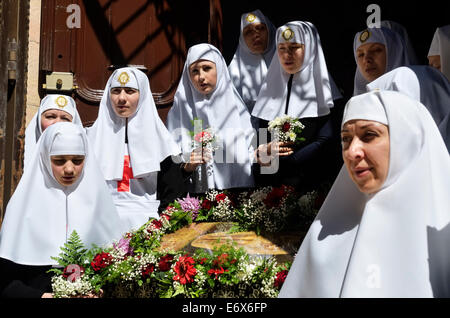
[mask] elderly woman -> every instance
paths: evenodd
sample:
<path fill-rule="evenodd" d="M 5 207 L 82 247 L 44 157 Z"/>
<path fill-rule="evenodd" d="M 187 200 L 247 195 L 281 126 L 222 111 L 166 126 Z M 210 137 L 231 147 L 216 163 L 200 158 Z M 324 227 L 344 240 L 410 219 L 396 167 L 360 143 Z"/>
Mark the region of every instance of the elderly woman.
<path fill-rule="evenodd" d="M 69 96 L 56 94 L 48 94 L 41 101 L 39 109 L 30 122 L 26 129 L 25 134 L 24 168 L 26 168 L 33 154 L 37 141 L 47 127 L 57 122 L 72 122 L 82 127 L 82 123 L 76 107 L 76 104 L 73 98 Z"/>
<path fill-rule="evenodd" d="M 125 232 L 97 162 L 83 128 L 71 123 L 56 123 L 46 129 L 38 141 L 35 151 L 13 195 L 8 203 L 0 234 L 0 298 L 20 298 L 51 297 L 51 276 L 47 271 L 57 262 L 51 258 L 56 257 L 61 253 L 60 248 L 66 243 L 72 231 L 76 231 L 87 248 L 105 245 L 119 239 Z"/>
<path fill-rule="evenodd" d="M 450 253 L 447 248 L 450 237 L 450 198 L 447 193 L 450 186 L 450 157 L 435 123 L 428 111 L 421 103 L 397 92 L 389 91 L 373 91 L 352 98 L 347 104 L 342 123 L 342 153 L 345 163 L 322 207 L 304 239 L 280 293 L 280 297 L 449 297 Z"/>

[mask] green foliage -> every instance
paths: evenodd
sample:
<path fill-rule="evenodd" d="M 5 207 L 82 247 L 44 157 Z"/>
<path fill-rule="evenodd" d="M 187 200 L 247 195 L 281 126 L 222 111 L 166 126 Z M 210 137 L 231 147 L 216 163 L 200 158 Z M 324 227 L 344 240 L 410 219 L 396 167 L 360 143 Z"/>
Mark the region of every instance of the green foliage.
<path fill-rule="evenodd" d="M 87 249 L 85 248 L 83 243 L 78 233 L 74 230 L 71 234 L 68 240 L 61 249 L 63 251 L 59 255 L 59 257 L 50 257 L 54 260 L 57 261 L 60 266 L 65 267 L 71 264 L 82 264 L 85 262 Z"/>

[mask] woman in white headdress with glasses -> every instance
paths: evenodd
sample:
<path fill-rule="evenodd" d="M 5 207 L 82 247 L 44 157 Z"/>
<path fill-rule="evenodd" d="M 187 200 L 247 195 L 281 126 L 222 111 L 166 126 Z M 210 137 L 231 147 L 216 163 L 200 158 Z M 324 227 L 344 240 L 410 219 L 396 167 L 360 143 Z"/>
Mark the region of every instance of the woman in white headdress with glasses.
<path fill-rule="evenodd" d="M 263 83 L 273 56 L 276 51 L 275 40 L 275 35 L 276 29 L 268 18 L 259 10 L 256 10 L 251 12 L 242 14 L 241 18 L 239 43 L 233 58 L 228 67 L 234 85 L 251 113 L 261 87 Z M 256 128 L 257 120 L 252 118 L 253 127 Z"/>
<path fill-rule="evenodd" d="M 357 67 L 355 72 L 353 96 L 366 92 L 365 86 L 369 83 L 385 73 L 401 66 L 406 66 L 412 64 L 409 57 L 405 42 L 398 33 L 382 26 L 378 28 L 369 28 L 357 33 L 354 38 L 353 50 Z"/>
<path fill-rule="evenodd" d="M 442 72 L 446 76 L 449 81 L 450 79 L 450 25 L 445 25 L 447 26 L 438 27 L 435 32 L 429 49 L 428 55 L 429 65 L 436 68 Z"/>
<path fill-rule="evenodd" d="M 277 54 L 273 59 L 253 110 L 252 115 L 260 119 L 259 128 L 267 128 L 269 122 L 284 115 L 298 119 L 305 127 L 302 132 L 302 136 L 306 140 L 295 147 L 290 143 L 260 140 L 256 155 L 258 162 L 262 166 L 271 166 L 277 169 L 277 162 L 279 158 L 279 165 L 276 173 L 265 172 L 263 167 L 260 174 L 255 172 L 259 184 L 263 185 L 279 183 L 294 186 L 300 191 L 310 191 L 317 187 L 332 175 L 337 174 L 339 167 L 339 131 L 337 127 L 343 107 L 334 107 L 334 101 L 343 98 L 328 71 L 318 32 L 315 26 L 309 22 L 293 21 L 278 28 L 276 35 Z"/>
<path fill-rule="evenodd" d="M 37 143 L 35 151 L 13 195 L 8 203 L 0 234 L 0 297 L 22 298 L 51 297 L 51 276 L 47 271 L 57 263 L 51 257 L 57 257 L 61 252 L 60 248 L 66 243 L 73 231 L 77 232 L 86 248 L 91 248 L 94 244 L 98 246 L 106 246 L 119 239 L 125 232 L 97 162 L 83 128 L 71 123 L 56 123 L 45 130 Z"/>
<path fill-rule="evenodd" d="M 25 131 L 24 167 L 25 169 L 32 155 L 36 144 L 43 131 L 49 126 L 57 122 L 72 122 L 82 127 L 82 122 L 76 107 L 76 104 L 73 98 L 69 96 L 57 94 L 48 94 L 42 99 L 38 110 L 31 120 Z"/>
<path fill-rule="evenodd" d="M 182 196 L 186 192 L 185 185 L 188 175 L 184 175 L 184 168 L 179 157 L 180 149 L 176 144 L 159 116 L 155 105 L 147 76 L 140 70 L 130 67 L 126 67 L 115 70 L 107 82 L 100 104 L 98 116 L 92 127 L 87 130 L 87 134 L 93 145 L 94 151 L 111 192 L 120 216 L 129 229 L 136 229 L 144 224 L 151 218 L 158 218 L 160 211 L 177 198 Z"/>
<path fill-rule="evenodd" d="M 280 293 L 280 297 L 450 297 L 450 252 L 447 245 L 450 240 L 450 197 L 447 192 L 450 187 L 450 157 L 435 123 L 427 109 L 419 102 L 397 91 L 371 91 L 354 97 L 347 103 L 344 113 L 341 132 L 344 166 L 302 243 Z"/>
<path fill-rule="evenodd" d="M 168 128 L 187 157 L 199 149 L 202 162 L 194 172 L 192 176 L 189 191 L 196 193 L 204 193 L 210 189 L 224 189 L 253 187 L 254 182 L 251 170 L 253 149 L 252 145 L 253 131 L 248 110 L 238 93 L 231 80 L 224 58 L 217 48 L 209 44 L 198 44 L 191 47 L 188 52 L 181 79 L 174 97 L 174 103 L 168 114 L 167 121 Z M 199 148 L 193 148 L 189 131 L 212 128 L 218 138 L 219 147 L 214 154 L 209 151 L 203 151 Z M 196 118 L 202 127 L 195 128 L 192 123 Z"/>

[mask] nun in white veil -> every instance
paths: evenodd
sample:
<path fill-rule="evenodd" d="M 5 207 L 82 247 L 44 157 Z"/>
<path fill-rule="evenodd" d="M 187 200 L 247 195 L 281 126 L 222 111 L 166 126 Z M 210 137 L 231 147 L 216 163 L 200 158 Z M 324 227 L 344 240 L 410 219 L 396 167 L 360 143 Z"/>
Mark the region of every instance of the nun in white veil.
<path fill-rule="evenodd" d="M 412 65 L 397 68 L 381 76 L 367 85 L 367 91 L 379 89 L 384 90 L 392 90 L 400 92 L 422 103 L 429 111 L 436 123 L 449 152 L 450 152 L 450 83 L 444 75 L 436 69 L 432 67 L 423 65 Z"/>
<path fill-rule="evenodd" d="M 281 297 L 450 297 L 450 252 L 447 245 L 450 240 L 450 198 L 447 193 L 450 186 L 450 157 L 435 123 L 428 111 L 421 103 L 401 93 L 390 91 L 373 91 L 352 98 L 347 104 L 342 123 L 343 156 L 345 163 L 332 188 L 303 241 L 280 293 Z"/>
<path fill-rule="evenodd" d="M 435 32 L 429 49 L 428 56 L 429 64 L 434 67 L 438 69 L 450 80 L 450 25 L 445 25 L 447 26 L 438 27 Z"/>
<path fill-rule="evenodd" d="M 50 276 L 45 272 L 53 265 L 58 265 L 51 257 L 57 257 L 61 252 L 60 248 L 65 244 L 73 231 L 78 233 L 86 248 L 90 248 L 94 245 L 105 246 L 120 238 L 125 232 L 97 162 L 83 128 L 71 123 L 56 123 L 46 129 L 37 143 L 35 151 L 13 195 L 8 203 L 0 234 L 0 253 L 2 269 L 1 288 L 1 297 L 40 297 L 48 291 Z M 64 174 L 58 174 L 58 167 L 64 167 Z M 75 164 L 78 168 L 74 169 Z"/>
<path fill-rule="evenodd" d="M 365 86 L 369 83 L 383 74 L 401 66 L 406 66 L 412 64 L 409 57 L 404 41 L 397 32 L 382 26 L 379 28 L 369 28 L 357 33 L 354 38 L 353 48 L 356 65 L 357 65 L 355 75 L 353 96 L 366 92 Z"/>
<path fill-rule="evenodd" d="M 69 121 L 82 127 L 82 122 L 76 107 L 76 104 L 73 98 L 69 96 L 57 94 L 48 94 L 42 99 L 38 110 L 31 120 L 25 131 L 24 162 L 24 169 L 26 168 L 33 154 L 36 144 L 44 129 L 50 124 L 61 121 Z"/>
<path fill-rule="evenodd" d="M 242 14 L 241 18 L 239 42 L 238 46 L 232 60 L 229 65 L 228 69 L 234 85 L 251 113 L 261 87 L 265 78 L 273 56 L 276 50 L 275 41 L 275 35 L 276 29 L 269 19 L 259 10 L 256 10 L 251 12 Z M 257 121 L 252 119 L 255 128 Z M 246 42 L 250 42 L 251 48 Z"/>
<path fill-rule="evenodd" d="M 333 115 L 334 100 L 343 98 L 328 71 L 318 32 L 314 25 L 308 22 L 298 21 L 292 21 L 278 28 L 276 34 L 277 54 L 273 59 L 251 115 L 260 119 L 259 127 L 264 128 L 268 126 L 268 122 L 284 115 L 299 119 L 305 127 L 301 135 L 307 140 L 294 149 L 291 145 L 275 142 L 266 143 L 261 139 L 256 155 L 260 164 L 270 159 L 270 165 L 277 169 L 277 161 L 279 158 L 279 169 L 274 173 L 266 173 L 262 169 L 257 181 L 263 185 L 278 183 L 289 184 L 299 189 L 315 187 L 331 174 L 337 173 L 339 166 L 335 167 L 335 162 L 339 162 L 338 137 L 339 133 L 333 124 L 336 111 Z M 269 154 L 270 158 L 264 158 L 265 154 Z"/>
<path fill-rule="evenodd" d="M 93 145 L 94 151 L 114 200 L 120 216 L 129 229 L 137 229 L 151 218 L 158 218 L 160 211 L 177 198 L 185 194 L 185 182 L 179 156 L 181 150 L 176 144 L 158 114 L 147 76 L 141 71 L 135 68 L 127 67 L 115 70 L 108 80 L 100 103 L 98 117 L 93 126 L 87 129 L 87 134 Z"/>
<path fill-rule="evenodd" d="M 203 193 L 213 188 L 217 189 L 244 188 L 253 186 L 254 182 L 251 167 L 253 155 L 252 139 L 254 134 L 250 119 L 250 114 L 232 82 L 224 59 L 219 50 L 210 44 L 199 44 L 191 47 L 188 52 L 181 79 L 175 95 L 173 105 L 167 116 L 167 126 L 177 142 L 181 147 L 184 154 L 189 154 L 193 151 L 190 132 L 195 130 L 191 122 L 195 119 L 201 120 L 204 129 L 209 127 L 213 129 L 218 136 L 221 147 L 215 151 L 213 159 L 199 166 L 193 173 L 190 186 L 190 191 L 196 193 Z M 198 90 L 191 79 L 190 66 L 200 61 L 207 61 L 213 63 L 216 71 L 215 84 L 210 86 L 211 91 L 204 93 Z"/>

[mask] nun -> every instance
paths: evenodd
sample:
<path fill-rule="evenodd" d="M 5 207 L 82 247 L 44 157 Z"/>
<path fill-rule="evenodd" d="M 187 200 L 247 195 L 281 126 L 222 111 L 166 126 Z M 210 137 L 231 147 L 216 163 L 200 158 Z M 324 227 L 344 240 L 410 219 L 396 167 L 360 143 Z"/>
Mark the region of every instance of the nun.
<path fill-rule="evenodd" d="M 397 68 L 381 76 L 367 85 L 367 91 L 380 89 L 383 90 L 392 90 L 400 92 L 422 103 L 427 108 L 435 122 L 450 153 L 450 83 L 445 76 L 438 70 L 432 67 L 424 65 L 411 65 Z"/>
<path fill-rule="evenodd" d="M 76 107 L 76 104 L 73 98 L 69 96 L 56 94 L 49 94 L 42 99 L 38 110 L 33 117 L 26 129 L 25 134 L 24 159 L 24 169 L 26 168 L 33 154 L 37 142 L 43 131 L 49 126 L 57 122 L 72 122 L 82 127 L 82 122 Z"/>
<path fill-rule="evenodd" d="M 445 25 L 447 26 L 438 27 L 435 32 L 429 49 L 428 56 L 429 65 L 438 69 L 450 80 L 450 25 Z"/>
<path fill-rule="evenodd" d="M 314 25 L 308 22 L 294 21 L 286 24 L 277 29 L 276 37 L 277 55 L 272 61 L 265 81 L 258 96 L 252 115 L 260 119 L 259 128 L 267 128 L 270 121 L 284 115 L 299 119 L 305 127 L 302 132 L 302 136 L 306 140 L 295 147 L 291 144 L 280 142 L 275 140 L 268 142 L 261 136 L 255 156 L 260 166 L 255 173 L 259 186 L 286 184 L 292 186 L 301 192 L 313 190 L 329 178 L 334 179 L 341 165 L 339 155 L 339 131 L 336 127 L 336 118 L 340 118 L 339 111 L 333 112 L 334 101 L 343 98 L 328 71 L 318 32 Z"/>
<path fill-rule="evenodd" d="M 450 158 L 442 138 L 433 119 L 427 109 L 419 102 L 398 92 L 381 90 L 368 92 L 354 97 L 347 103 L 344 113 L 341 133 L 344 165 L 302 243 L 278 297 L 323 297 L 328 298 L 345 297 L 382 298 L 407 297 L 450 297 L 450 252 L 447 245 L 450 240 L 450 198 L 447 193 L 450 186 Z"/>
<path fill-rule="evenodd" d="M 401 66 L 406 66 L 412 64 L 409 58 L 405 43 L 399 34 L 383 26 L 379 28 L 369 28 L 355 34 L 353 47 L 354 51 L 354 56 L 357 66 L 354 79 L 354 87 L 353 96 L 366 92 L 365 86 L 369 83 L 385 73 Z"/>
<path fill-rule="evenodd" d="M 98 117 L 92 126 L 87 129 L 87 134 L 93 146 L 94 151 L 122 221 L 130 229 L 137 229 L 144 224 L 151 218 L 158 218 L 160 211 L 166 208 L 168 204 L 185 194 L 187 180 L 190 174 L 185 171 L 186 167 L 179 156 L 180 150 L 160 118 L 155 105 L 147 76 L 140 70 L 130 67 L 116 69 L 111 75 L 106 85 L 99 107 Z"/>
<path fill-rule="evenodd" d="M 239 43 L 232 60 L 229 65 L 228 69 L 234 85 L 245 103 L 250 113 L 251 113 L 262 84 L 265 78 L 270 64 L 276 50 L 275 43 L 275 35 L 276 29 L 269 19 L 259 10 L 256 10 L 248 13 L 242 14 L 241 18 L 240 29 Z M 258 120 L 252 117 L 252 126 L 257 129 Z"/>
<path fill-rule="evenodd" d="M 216 137 L 218 148 L 214 153 L 207 150 L 202 152 L 203 163 L 197 167 L 190 179 L 189 192 L 196 193 L 204 193 L 211 189 L 233 189 L 253 187 L 254 181 L 251 169 L 254 149 L 252 143 L 254 133 L 251 123 L 250 114 L 247 108 L 232 82 L 223 56 L 217 48 L 209 44 L 199 44 L 191 47 L 188 52 L 181 79 L 174 97 L 174 103 L 167 116 L 167 125 L 185 156 L 193 152 L 192 140 L 190 132 L 199 130 L 212 129 Z"/>
<path fill-rule="evenodd" d="M 36 146 L 36 150 L 30 159 L 28 168 L 24 173 L 13 195 L 8 203 L 0 234 L 0 297 L 5 298 L 20 298 L 51 297 L 51 276 L 47 271 L 58 264 L 51 258 L 58 256 L 61 252 L 60 248 L 65 244 L 73 231 L 78 233 L 86 248 L 91 248 L 94 244 L 101 247 L 106 246 L 119 239 L 125 231 L 122 227 L 119 216 L 113 203 L 112 199 L 83 128 L 71 123 L 55 123 L 44 131 Z"/>

